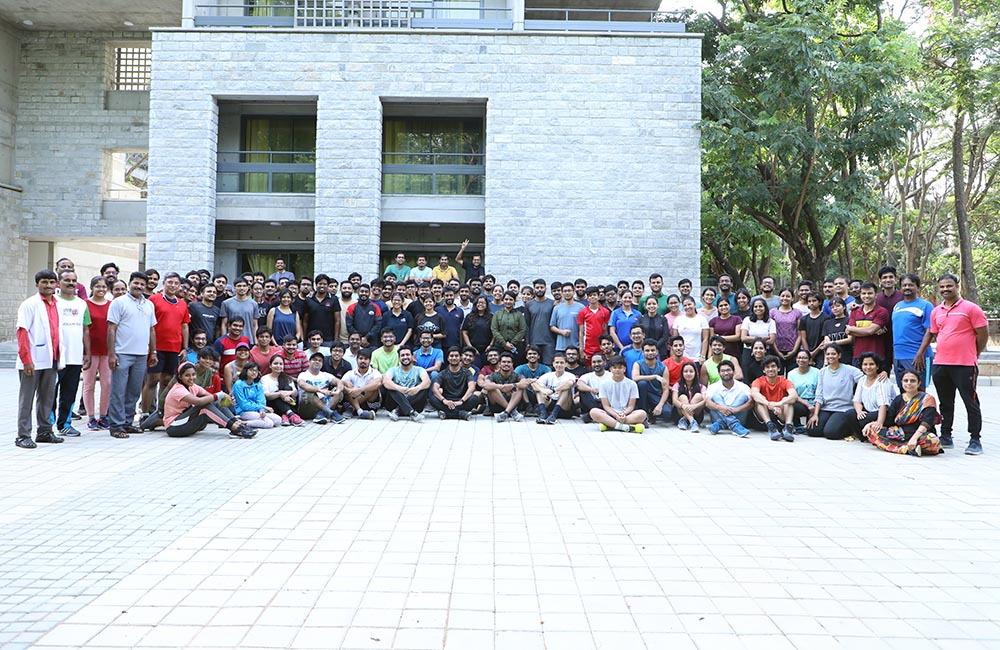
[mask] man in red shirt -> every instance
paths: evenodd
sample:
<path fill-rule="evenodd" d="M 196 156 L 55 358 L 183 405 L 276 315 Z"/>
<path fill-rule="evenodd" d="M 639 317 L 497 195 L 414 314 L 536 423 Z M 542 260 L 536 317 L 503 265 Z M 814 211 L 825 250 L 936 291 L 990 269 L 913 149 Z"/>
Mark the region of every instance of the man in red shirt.
<path fill-rule="evenodd" d="M 960 297 L 958 289 L 958 278 L 952 274 L 944 274 L 938 280 L 938 291 L 943 301 L 931 311 L 930 333 L 937 341 L 931 374 L 938 396 L 942 420 L 940 439 L 942 448 L 950 448 L 954 446 L 952 435 L 955 406 L 955 390 L 959 392 L 966 407 L 970 441 L 965 453 L 969 455 L 979 455 L 983 453 L 981 442 L 982 417 L 980 404 L 976 389 L 979 356 L 986 348 L 988 337 L 987 319 L 979 306 Z"/>
<path fill-rule="evenodd" d="M 309 362 L 305 353 L 297 348 L 299 342 L 294 334 L 287 334 L 282 341 L 282 357 L 284 361 L 284 373 L 296 380 L 298 375 L 309 367 Z"/>
<path fill-rule="evenodd" d="M 685 363 L 694 361 L 684 356 L 685 346 L 684 338 L 678 335 L 670 338 L 669 342 L 670 348 L 670 355 L 663 361 L 669 373 L 669 379 L 670 387 L 680 382 L 682 368 Z"/>
<path fill-rule="evenodd" d="M 54 434 L 50 417 L 55 398 L 56 381 L 60 362 L 59 312 L 55 300 L 57 285 L 57 275 L 49 270 L 41 270 L 34 276 L 38 293 L 22 302 L 18 310 L 16 328 L 18 347 L 17 366 L 20 384 L 19 390 L 16 446 L 25 449 L 37 448 L 36 442 L 47 443 L 62 443 L 63 438 Z M 34 403 L 37 431 L 36 441 L 31 438 L 31 414 Z"/>
<path fill-rule="evenodd" d="M 599 304 L 600 289 L 594 285 L 586 289 L 588 305 L 581 309 L 577 316 L 577 323 L 579 327 L 579 342 L 582 349 L 584 365 L 589 366 L 589 360 L 591 355 L 600 351 L 600 335 L 607 333 L 607 328 L 611 315 L 609 310 Z"/>
<path fill-rule="evenodd" d="M 772 441 L 783 440 L 794 443 L 794 405 L 799 397 L 791 381 L 779 375 L 780 360 L 776 356 L 770 355 L 763 360 L 764 375 L 754 380 L 751 386 L 751 397 L 755 403 L 756 412 L 761 421 L 765 422 Z M 783 424 L 783 431 L 777 428 Z"/>
<path fill-rule="evenodd" d="M 186 357 L 189 339 L 189 324 L 191 320 L 187 302 L 179 296 L 181 281 L 179 274 L 175 272 L 168 272 L 163 279 L 163 292 L 152 295 L 150 299 L 153 304 L 156 320 L 155 324 L 157 363 L 148 370 L 142 392 L 142 408 L 144 414 L 151 413 L 154 396 L 164 389 L 171 379 L 176 374 L 180 359 Z"/>
<path fill-rule="evenodd" d="M 887 356 L 888 344 L 891 340 L 889 330 L 891 315 L 887 310 L 876 303 L 876 295 L 877 291 L 875 285 L 869 282 L 864 282 L 860 289 L 861 306 L 852 310 L 845 331 L 854 337 L 853 357 L 853 365 L 860 368 L 861 356 L 868 351 L 876 354 L 885 363 Z"/>

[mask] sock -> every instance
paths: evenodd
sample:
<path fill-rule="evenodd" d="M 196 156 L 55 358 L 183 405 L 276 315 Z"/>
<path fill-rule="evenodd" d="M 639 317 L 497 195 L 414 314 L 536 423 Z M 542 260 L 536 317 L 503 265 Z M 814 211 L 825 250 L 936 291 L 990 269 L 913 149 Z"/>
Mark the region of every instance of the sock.
<path fill-rule="evenodd" d="M 625 424 L 621 423 L 617 423 L 614 427 L 615 430 L 619 431 L 628 432 L 629 430 L 629 426 Z"/>
<path fill-rule="evenodd" d="M 561 408 L 557 403 L 552 409 L 549 416 L 552 419 L 556 419 L 558 416 L 560 412 Z"/>

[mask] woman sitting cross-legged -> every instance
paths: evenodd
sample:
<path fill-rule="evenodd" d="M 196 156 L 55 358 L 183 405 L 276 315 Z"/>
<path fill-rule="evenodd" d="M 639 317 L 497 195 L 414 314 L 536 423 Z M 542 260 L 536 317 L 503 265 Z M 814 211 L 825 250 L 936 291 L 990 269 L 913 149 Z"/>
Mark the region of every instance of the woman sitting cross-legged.
<path fill-rule="evenodd" d="M 219 392 L 214 395 L 196 384 L 197 373 L 194 364 L 185 361 L 179 368 L 177 374 L 177 383 L 167 394 L 164 405 L 164 420 L 167 435 L 171 437 L 187 437 L 206 428 L 211 422 L 230 431 L 230 436 L 237 438 L 252 438 L 256 433 L 235 417 L 228 417 L 216 406 L 216 402 L 224 397 L 225 393 Z"/>
<path fill-rule="evenodd" d="M 872 444 L 881 449 L 893 453 L 915 455 L 935 455 L 943 453 L 934 426 L 937 415 L 936 402 L 932 396 L 920 391 L 921 374 L 910 368 L 902 373 L 901 381 L 904 391 L 895 398 L 888 408 L 888 417 L 892 418 L 891 426 L 885 427 L 881 421 L 872 422 L 865 426 L 863 433 Z"/>
<path fill-rule="evenodd" d="M 259 365 L 255 362 L 248 362 L 244 367 L 233 387 L 234 409 L 239 416 L 250 428 L 270 428 L 281 425 L 281 417 L 275 414 L 273 409 L 267 405 L 264 389 L 260 382 L 261 372 Z"/>

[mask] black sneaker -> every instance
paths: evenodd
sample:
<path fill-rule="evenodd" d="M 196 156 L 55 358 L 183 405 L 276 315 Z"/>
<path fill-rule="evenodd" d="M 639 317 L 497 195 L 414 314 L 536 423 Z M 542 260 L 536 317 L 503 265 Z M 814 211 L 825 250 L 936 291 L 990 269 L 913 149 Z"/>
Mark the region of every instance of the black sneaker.
<path fill-rule="evenodd" d="M 974 438 L 970 440 L 970 441 L 965 451 L 965 455 L 979 455 L 983 454 L 983 450 L 980 439 Z"/>
<path fill-rule="evenodd" d="M 459 412 L 458 410 L 458 415 L 459 419 L 464 420 L 469 420 L 472 414 L 468 411 L 460 410 Z"/>
<path fill-rule="evenodd" d="M 942 435 L 939 440 L 941 448 L 949 449 L 954 448 L 954 444 L 953 439 L 951 435 Z"/>
<path fill-rule="evenodd" d="M 63 438 L 54 434 L 53 432 L 48 434 L 44 434 L 36 435 L 35 443 L 60 443 L 65 442 Z"/>
<path fill-rule="evenodd" d="M 773 422 L 769 421 L 767 424 L 767 430 L 769 434 L 770 440 L 775 441 L 779 441 L 782 439 L 782 435 Z"/>
<path fill-rule="evenodd" d="M 24 449 L 33 449 L 37 447 L 37 444 L 30 438 L 20 438 L 20 437 L 16 439 L 15 444 L 18 447 Z"/>

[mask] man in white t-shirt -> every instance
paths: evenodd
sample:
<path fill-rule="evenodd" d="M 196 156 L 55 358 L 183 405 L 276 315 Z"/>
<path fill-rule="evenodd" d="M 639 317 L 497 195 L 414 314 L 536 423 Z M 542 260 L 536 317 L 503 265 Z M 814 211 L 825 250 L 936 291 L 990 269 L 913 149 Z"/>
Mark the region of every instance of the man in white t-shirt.
<path fill-rule="evenodd" d="M 77 437 L 82 434 L 72 426 L 72 412 L 82 371 L 88 369 L 91 363 L 90 340 L 90 328 L 91 320 L 86 301 L 77 296 L 77 276 L 74 270 L 64 270 L 59 273 L 59 291 L 57 295 L 56 305 L 59 310 L 59 339 L 64 342 L 62 363 L 65 365 L 58 371 L 56 428 L 62 436 Z"/>
<path fill-rule="evenodd" d="M 554 370 L 539 377 L 532 385 L 539 404 L 539 416 L 535 422 L 539 424 L 555 424 L 556 419 L 562 414 L 566 418 L 571 418 L 573 414 L 573 389 L 576 382 L 576 376 L 566 371 L 567 362 L 565 354 L 559 352 L 554 355 L 553 362 Z"/>
<path fill-rule="evenodd" d="M 747 437 L 750 432 L 745 425 L 747 415 L 754 406 L 750 389 L 745 383 L 734 380 L 735 366 L 731 361 L 725 359 L 718 364 L 717 370 L 721 379 L 708 387 L 706 395 L 706 405 L 712 421 L 709 431 L 714 435 L 727 430 L 740 437 Z"/>
<path fill-rule="evenodd" d="M 641 433 L 645 430 L 643 424 L 647 417 L 646 411 L 635 408 L 639 395 L 638 386 L 636 382 L 626 377 L 626 362 L 622 356 L 614 356 L 610 362 L 610 370 L 611 378 L 602 382 L 599 391 L 601 408 L 591 408 L 590 415 L 592 420 L 599 423 L 601 432 L 611 429 L 624 432 Z"/>
<path fill-rule="evenodd" d="M 593 422 L 589 412 L 595 408 L 602 408 L 599 393 L 601 385 L 606 381 L 610 381 L 610 374 L 605 370 L 606 359 L 604 354 L 599 352 L 591 355 L 591 365 L 592 371 L 583 375 L 578 379 L 576 384 L 579 409 L 581 413 L 581 419 L 586 423 Z"/>
<path fill-rule="evenodd" d="M 381 373 L 371 367 L 371 355 L 366 349 L 360 349 L 356 355 L 357 368 L 345 374 L 342 380 L 345 398 L 348 403 L 357 413 L 360 419 L 375 420 L 375 411 L 381 406 L 380 399 L 382 380 Z"/>
<path fill-rule="evenodd" d="M 343 391 L 341 383 L 335 376 L 322 370 L 325 358 L 321 352 L 313 352 L 309 357 L 309 367 L 298 375 L 297 380 L 299 391 L 299 405 L 298 412 L 299 416 L 305 419 L 312 418 L 316 424 L 325 424 L 331 419 L 337 424 L 344 423 L 344 417 L 332 409 L 343 399 Z"/>

